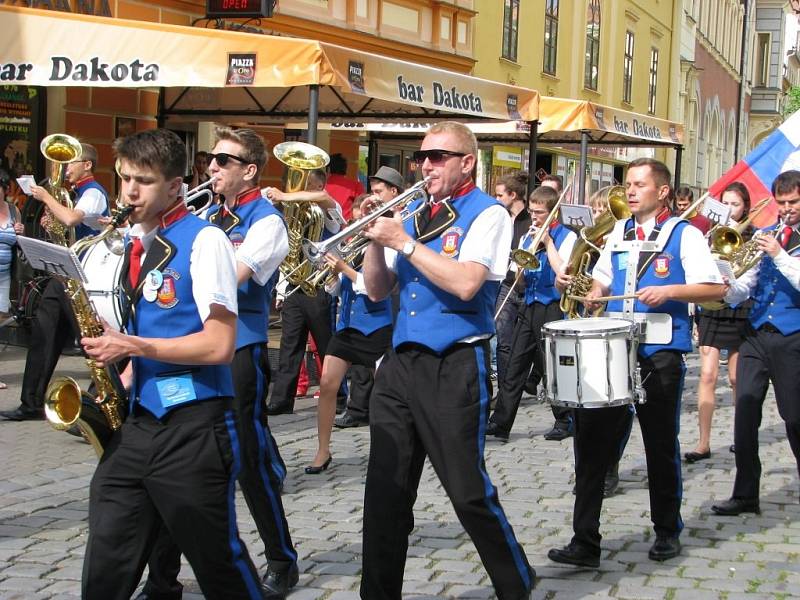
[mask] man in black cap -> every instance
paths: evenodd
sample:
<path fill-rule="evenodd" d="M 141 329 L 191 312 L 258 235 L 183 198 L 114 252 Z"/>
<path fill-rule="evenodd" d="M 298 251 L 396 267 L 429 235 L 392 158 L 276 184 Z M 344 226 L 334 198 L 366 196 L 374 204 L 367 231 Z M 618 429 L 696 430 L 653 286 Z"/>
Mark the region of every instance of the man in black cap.
<path fill-rule="evenodd" d="M 362 366 L 353 365 L 350 369 L 351 386 L 346 411 L 333 422 L 337 428 L 359 427 L 368 424 L 369 399 L 373 384 L 373 371 Z M 381 166 L 374 175 L 369 177 L 370 191 L 381 202 L 388 202 L 404 191 L 404 178 L 397 170 L 387 166 Z"/>

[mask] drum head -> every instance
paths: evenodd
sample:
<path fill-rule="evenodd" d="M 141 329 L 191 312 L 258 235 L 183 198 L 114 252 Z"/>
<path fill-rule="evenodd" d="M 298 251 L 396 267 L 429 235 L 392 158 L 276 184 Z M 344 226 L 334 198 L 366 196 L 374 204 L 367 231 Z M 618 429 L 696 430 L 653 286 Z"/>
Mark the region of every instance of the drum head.
<path fill-rule="evenodd" d="M 596 318 L 570 319 L 548 322 L 543 327 L 544 330 L 556 334 L 564 334 L 585 335 L 590 336 L 595 333 L 621 333 L 629 331 L 634 327 L 633 322 L 624 319 L 601 317 Z"/>

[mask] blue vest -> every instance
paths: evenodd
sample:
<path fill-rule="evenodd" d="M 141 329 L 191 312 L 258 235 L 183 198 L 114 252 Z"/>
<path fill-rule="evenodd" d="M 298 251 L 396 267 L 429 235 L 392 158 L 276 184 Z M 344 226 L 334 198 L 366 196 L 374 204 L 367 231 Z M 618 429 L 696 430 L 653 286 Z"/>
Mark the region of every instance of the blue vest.
<path fill-rule="evenodd" d="M 191 248 L 196 237 L 203 228 L 213 226 L 193 215 L 189 214 L 159 231 L 157 236 L 172 245 L 174 253 L 159 270 L 163 277 L 163 283 L 154 302 L 149 302 L 140 295 L 136 301 L 135 314 L 129 321 L 129 331 L 134 335 L 145 337 L 166 338 L 177 338 L 201 331 L 203 327 L 193 295 L 190 267 Z M 234 393 L 230 365 L 195 365 L 173 364 L 147 358 L 133 357 L 134 379 L 131 392 L 132 403 L 137 402 L 160 419 L 171 409 L 191 402 L 220 397 L 232 397 Z M 162 404 L 162 398 L 168 399 L 167 407 Z"/>
<path fill-rule="evenodd" d="M 785 336 L 800 331 L 800 294 L 777 268 L 773 259 L 766 254 L 760 263 L 758 275 L 755 288 L 750 295 L 755 300 L 750 315 L 751 324 L 756 329 L 768 323 L 775 327 Z M 800 260 L 800 245 L 786 249 L 788 253 L 796 260 Z"/>
<path fill-rule="evenodd" d="M 539 267 L 535 270 L 526 269 L 524 273 L 525 285 L 525 301 L 528 306 L 537 302 L 546 305 L 560 300 L 561 295 L 555 287 L 556 274 L 549 262 L 546 250 L 542 249 L 535 254 L 539 262 Z M 571 231 L 559 223 L 549 231 L 557 249 L 559 249 Z M 529 235 L 523 243 L 523 248 L 527 250 L 534 237 Z"/>
<path fill-rule="evenodd" d="M 680 243 L 683 231 L 689 224 L 684 221 L 675 226 L 663 250 L 654 258 L 648 256 L 649 263 L 638 280 L 637 289 L 653 286 L 685 284 L 685 273 L 680 256 Z M 657 307 L 650 307 L 636 300 L 634 304 L 634 312 L 643 313 L 668 313 L 672 320 L 672 341 L 667 344 L 639 344 L 639 354 L 647 358 L 660 350 L 674 350 L 682 352 L 692 351 L 691 329 L 687 303 L 671 300 Z M 620 295 L 624 294 L 627 259 L 628 252 L 612 252 L 612 268 L 613 278 L 609 295 Z M 620 313 L 623 309 L 623 300 L 609 301 L 607 311 Z M 635 226 L 630 218 L 625 227 L 626 233 Z"/>
<path fill-rule="evenodd" d="M 440 353 L 464 338 L 475 336 L 489 336 L 495 332 L 493 310 L 501 282 L 486 280 L 472 299 L 464 301 L 444 291 L 425 278 L 404 256 L 397 254 L 397 274 L 399 285 L 399 310 L 393 336 L 393 347 L 398 348 L 402 343 L 410 342 L 420 344 Z M 440 235 L 423 243 L 435 252 L 457 259 L 459 246 L 476 218 L 485 210 L 500 203 L 476 188 L 451 202 L 458 215 Z M 409 219 L 403 224 L 407 233 L 416 238 L 413 220 Z M 417 200 L 408 208 L 413 211 L 423 201 Z"/>
<path fill-rule="evenodd" d="M 260 285 L 251 277 L 238 288 L 238 312 L 236 346 L 237 350 L 248 345 L 267 342 L 268 338 L 267 331 L 271 298 L 276 280 L 274 276 L 264 285 Z M 255 222 L 275 214 L 283 221 L 283 215 L 268 202 L 260 197 L 235 208 L 233 226 L 222 227 L 236 249 L 243 242 L 250 228 Z M 216 225 L 224 226 L 220 222 L 219 213 L 221 205 L 210 208 L 205 218 Z"/>
<path fill-rule="evenodd" d="M 364 294 L 358 294 L 353 291 L 353 283 L 348 277 L 341 275 L 341 286 L 339 316 L 335 330 L 340 331 L 347 328 L 353 328 L 365 335 L 369 335 L 375 331 L 392 323 L 391 306 L 391 300 L 387 298 L 378 302 L 373 302 Z"/>
<path fill-rule="evenodd" d="M 108 195 L 105 189 L 93 179 L 75 187 L 78 200 L 88 189 L 96 189 L 100 191 L 106 199 L 106 206 L 101 214 L 106 217 L 110 215 L 108 205 Z M 92 235 L 96 235 L 99 231 L 93 229 L 81 222 L 81 223 L 75 226 L 75 230 L 76 240 Z"/>

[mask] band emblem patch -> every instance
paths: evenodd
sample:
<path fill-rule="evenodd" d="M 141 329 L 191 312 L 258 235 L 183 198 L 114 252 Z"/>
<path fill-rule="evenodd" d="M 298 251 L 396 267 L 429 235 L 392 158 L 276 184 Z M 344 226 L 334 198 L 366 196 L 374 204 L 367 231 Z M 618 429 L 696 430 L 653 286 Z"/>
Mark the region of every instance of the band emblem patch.
<path fill-rule="evenodd" d="M 234 249 L 238 249 L 243 242 L 244 238 L 240 232 L 234 232 L 229 235 L 229 238 L 234 248 Z"/>
<path fill-rule="evenodd" d="M 180 279 L 180 274 L 170 268 L 166 268 L 163 273 L 163 282 L 157 294 L 156 303 L 160 308 L 168 309 L 174 307 L 179 301 L 176 294 L 176 290 L 175 281 Z"/>
<path fill-rule="evenodd" d="M 442 246 L 441 255 L 449 258 L 453 258 L 458 254 L 460 241 L 464 232 L 462 228 L 458 227 L 451 227 L 444 231 L 441 237 L 442 241 Z"/>
<path fill-rule="evenodd" d="M 659 256 L 654 259 L 654 272 L 656 277 L 661 278 L 665 278 L 669 276 L 670 272 L 670 264 L 673 257 L 669 254 L 666 253 Z"/>

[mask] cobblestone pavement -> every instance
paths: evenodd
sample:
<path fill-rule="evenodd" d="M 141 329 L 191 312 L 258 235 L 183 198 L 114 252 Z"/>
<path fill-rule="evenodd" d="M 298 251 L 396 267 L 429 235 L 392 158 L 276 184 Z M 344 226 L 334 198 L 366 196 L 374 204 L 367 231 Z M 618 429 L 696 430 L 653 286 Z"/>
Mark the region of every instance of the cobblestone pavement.
<path fill-rule="evenodd" d="M 727 498 L 732 488 L 734 459 L 730 451 L 733 412 L 728 392 L 719 388 L 722 405 L 715 418 L 711 460 L 684 466 L 683 555 L 661 564 L 646 559 L 653 533 L 650 527 L 645 463 L 639 431 L 636 425 L 621 465 L 622 492 L 605 502 L 602 516 L 603 552 L 600 570 L 583 570 L 551 564 L 546 557 L 548 548 L 568 543 L 571 533 L 573 462 L 571 441 L 549 442 L 542 439 L 553 418 L 548 407 L 525 399 L 509 444 L 487 443 L 487 465 L 510 521 L 540 579 L 534 598 L 637 598 L 690 599 L 785 598 L 800 595 L 800 511 L 797 472 L 772 395 L 768 397 L 761 433 L 762 487 L 761 516 L 719 517 L 709 515 L 711 502 Z M 0 423 L 3 466 L 0 476 L 0 599 L 42 599 L 78 597 L 85 540 L 89 483 L 96 461 L 89 446 L 40 422 Z M 300 557 L 301 579 L 290 599 L 357 599 L 360 565 L 363 486 L 369 446 L 368 428 L 337 430 L 333 437 L 333 467 L 320 476 L 306 476 L 302 469 L 312 459 L 315 447 L 315 412 L 310 400 L 301 401 L 294 415 L 276 417 L 270 422 L 289 470 L 283 501 Z M 425 468 L 415 509 L 416 527 L 411 537 L 403 595 L 408 598 L 493 598 L 493 591 L 475 549 L 461 527 L 431 468 Z M 25 351 L 9 346 L 0 351 L 0 377 L 9 387 L 0 391 L 0 410 L 17 407 Z M 692 354 L 681 422 L 684 451 L 693 449 L 697 434 L 695 400 L 697 357 Z M 263 549 L 243 500 L 238 497 L 240 531 L 260 569 L 264 567 Z M 82 359 L 64 357 L 57 372 L 86 380 Z M 187 564 L 181 574 L 187 600 L 203 598 Z"/>

